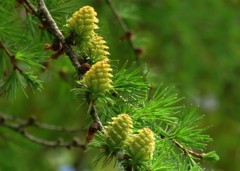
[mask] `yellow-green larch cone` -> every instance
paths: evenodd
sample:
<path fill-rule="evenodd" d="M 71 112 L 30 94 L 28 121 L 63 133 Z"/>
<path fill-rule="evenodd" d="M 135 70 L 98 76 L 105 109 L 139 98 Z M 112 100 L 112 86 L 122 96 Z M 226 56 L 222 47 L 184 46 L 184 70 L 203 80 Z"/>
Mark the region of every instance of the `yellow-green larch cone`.
<path fill-rule="evenodd" d="M 112 79 L 113 75 L 111 73 L 112 70 L 108 62 L 104 61 L 100 61 L 92 65 L 92 66 L 89 71 L 88 70 L 84 76 L 83 83 L 86 86 L 90 93 L 94 94 L 98 94 L 102 93 L 109 92 L 110 89 L 112 89 Z"/>
<path fill-rule="evenodd" d="M 108 51 L 109 47 L 106 45 L 106 41 L 100 36 L 96 35 L 97 36 L 92 37 L 86 46 L 87 48 L 87 52 L 86 52 L 90 57 L 93 62 L 103 61 L 102 60 L 108 61 L 108 57 L 110 54 Z"/>
<path fill-rule="evenodd" d="M 131 136 L 132 132 L 133 124 L 131 117 L 127 114 L 121 114 L 116 117 L 114 117 L 112 118 L 112 122 L 109 122 L 107 127 L 106 128 L 106 141 L 109 147 L 116 149 L 122 148 L 126 143 L 128 141 L 126 141 L 129 136 Z"/>
<path fill-rule="evenodd" d="M 67 21 L 66 27 L 70 29 L 70 31 L 75 33 L 83 39 L 89 37 L 93 36 L 95 34 L 94 31 L 94 30 L 99 28 L 98 27 L 96 23 L 98 23 L 98 19 L 96 18 L 97 14 L 92 6 L 84 6 L 74 13 L 71 18 L 70 17 Z"/>
<path fill-rule="evenodd" d="M 144 128 L 140 130 L 139 129 L 138 134 L 134 134 L 129 140 L 129 152 L 131 157 L 135 160 L 143 160 L 141 161 L 152 160 L 153 158 L 153 156 L 155 145 L 154 133 L 148 128 Z"/>

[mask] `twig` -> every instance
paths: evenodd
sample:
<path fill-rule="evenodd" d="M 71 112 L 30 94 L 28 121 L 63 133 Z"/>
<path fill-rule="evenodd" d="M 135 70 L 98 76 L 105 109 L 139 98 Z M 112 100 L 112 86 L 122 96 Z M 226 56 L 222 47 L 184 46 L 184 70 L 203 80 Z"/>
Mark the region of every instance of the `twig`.
<path fill-rule="evenodd" d="M 49 147 L 55 147 L 53 148 L 60 147 L 64 147 L 69 148 L 74 147 L 78 147 L 84 150 L 86 149 L 86 148 L 85 144 L 78 142 L 78 140 L 73 139 L 72 142 L 68 143 L 63 141 L 64 140 L 53 141 L 45 140 L 41 138 L 36 137 L 29 133 L 25 130 L 24 129 L 24 125 L 11 124 L 6 122 L 3 118 L 0 118 L 0 125 L 1 125 L 12 130 L 21 134 L 22 136 L 31 141 L 38 144 Z"/>
<path fill-rule="evenodd" d="M 35 118 L 34 117 L 30 117 L 30 118 L 26 120 L 18 118 L 18 117 L 11 116 L 7 114 L 0 112 L 0 119 L 4 119 L 6 121 L 14 122 L 16 124 L 21 125 L 22 128 L 29 127 L 34 127 L 51 131 L 64 132 L 78 132 L 83 130 L 83 128 L 71 128 L 65 127 L 54 125 L 47 124 L 45 123 L 37 122 Z"/>
<path fill-rule="evenodd" d="M 98 115 L 97 109 L 96 108 L 95 103 L 92 103 L 90 106 L 90 115 L 91 115 L 94 122 L 95 123 L 98 125 L 98 129 L 101 130 L 105 129 L 104 128 Z"/>
<path fill-rule="evenodd" d="M 18 3 L 22 4 L 20 3 L 22 3 L 27 11 L 31 10 L 29 11 L 36 16 L 38 16 L 39 15 L 37 9 L 31 4 L 29 0 L 18 0 Z"/>
<path fill-rule="evenodd" d="M 3 50 L 9 58 L 11 62 L 12 66 L 13 64 L 13 69 L 16 70 L 17 70 L 21 73 L 23 73 L 22 69 L 19 68 L 17 64 L 17 62 L 14 55 L 4 46 L 2 42 L 0 42 L 0 49 L 4 49 Z"/>
<path fill-rule="evenodd" d="M 74 139 L 74 140 L 71 141 L 73 142 L 67 143 L 61 140 L 55 141 L 49 141 L 38 138 L 30 134 L 26 131 L 21 131 L 21 133 L 24 137 L 33 142 L 38 144 L 50 147 L 55 147 L 53 148 L 60 147 L 64 147 L 69 148 L 74 147 L 78 147 L 84 150 L 86 149 L 86 148 L 85 144 L 81 143 Z"/>
<path fill-rule="evenodd" d="M 141 55 L 143 50 L 141 48 L 137 48 L 132 40 L 132 33 L 128 27 L 127 26 L 123 19 L 119 13 L 117 9 L 112 1 L 113 0 L 106 0 L 107 3 L 111 9 L 120 26 L 124 33 L 124 38 L 126 38 L 135 55 L 136 59 L 136 61 L 139 63 L 140 62 L 139 59 Z"/>
<path fill-rule="evenodd" d="M 135 56 L 136 63 L 140 66 L 142 65 L 140 59 L 141 56 L 143 52 L 143 49 L 135 46 L 135 45 L 132 39 L 133 34 L 127 26 L 127 25 L 124 21 L 120 14 L 119 13 L 112 0 L 106 0 L 107 3 L 111 9 L 121 28 L 124 33 L 124 34 L 123 38 L 127 40 L 129 45 L 133 51 L 133 52 Z M 145 75 L 144 71 L 142 70 L 143 75 Z M 146 81 L 146 77 L 144 77 L 145 82 Z"/>
<path fill-rule="evenodd" d="M 83 128 L 70 128 L 64 127 L 53 125 L 42 123 L 37 122 L 33 125 L 39 128 L 52 131 L 65 132 L 78 132 L 83 130 Z"/>
<path fill-rule="evenodd" d="M 198 158 L 203 159 L 204 155 L 204 153 L 198 153 L 188 149 L 178 142 L 177 140 L 173 139 L 172 138 L 173 143 L 182 150 L 185 154 L 189 154 L 193 156 Z"/>
<path fill-rule="evenodd" d="M 123 20 L 114 4 L 113 4 L 112 0 L 106 0 L 106 1 L 110 7 L 115 17 L 119 23 L 121 27 L 124 32 L 125 33 L 129 33 L 130 32 L 127 26 Z"/>
<path fill-rule="evenodd" d="M 60 41 L 60 42 L 64 44 L 65 43 L 65 39 L 63 35 L 57 26 L 56 22 L 53 19 L 45 4 L 44 0 L 38 0 L 39 6 L 39 11 L 38 9 L 41 18 L 39 18 L 42 22 L 47 24 L 47 28 L 48 28 L 50 33 L 55 37 L 57 37 Z"/>

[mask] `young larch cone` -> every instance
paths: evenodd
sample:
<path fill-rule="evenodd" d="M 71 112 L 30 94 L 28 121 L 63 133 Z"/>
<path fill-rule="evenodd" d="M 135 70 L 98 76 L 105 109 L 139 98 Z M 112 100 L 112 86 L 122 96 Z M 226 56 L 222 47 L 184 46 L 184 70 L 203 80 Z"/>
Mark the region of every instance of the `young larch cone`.
<path fill-rule="evenodd" d="M 92 37 L 88 43 L 87 48 L 87 52 L 86 52 L 90 57 L 93 61 L 94 62 L 102 61 L 103 60 L 108 61 L 108 57 L 110 54 L 108 51 L 109 47 L 106 45 L 106 41 L 100 36 L 99 36 L 95 35 L 97 36 Z"/>
<path fill-rule="evenodd" d="M 136 160 L 144 160 L 142 161 L 148 160 L 152 160 L 153 158 L 153 156 L 155 145 L 154 133 L 148 128 L 144 128 L 140 130 L 139 129 L 138 134 L 134 134 L 129 140 L 128 142 L 129 144 L 129 152 L 131 157 Z"/>
<path fill-rule="evenodd" d="M 84 6 L 74 13 L 67 21 L 66 27 L 70 29 L 70 31 L 71 31 L 75 33 L 83 39 L 89 37 L 93 36 L 95 34 L 93 30 L 98 29 L 98 27 L 96 23 L 98 23 L 98 19 L 96 18 L 97 14 L 92 6 Z"/>
<path fill-rule="evenodd" d="M 112 122 L 109 122 L 107 127 L 106 128 L 106 141 L 109 146 L 115 148 L 121 148 L 125 145 L 127 141 L 126 141 L 129 136 L 131 136 L 132 132 L 133 124 L 131 117 L 127 114 L 121 114 L 116 117 L 114 117 L 112 118 Z"/>
<path fill-rule="evenodd" d="M 83 83 L 92 94 L 98 94 L 108 92 L 113 87 L 112 84 L 112 79 L 113 75 L 111 73 L 112 70 L 108 62 L 104 61 L 100 61 L 92 65 L 92 66 L 89 71 L 88 70 L 84 76 Z"/>

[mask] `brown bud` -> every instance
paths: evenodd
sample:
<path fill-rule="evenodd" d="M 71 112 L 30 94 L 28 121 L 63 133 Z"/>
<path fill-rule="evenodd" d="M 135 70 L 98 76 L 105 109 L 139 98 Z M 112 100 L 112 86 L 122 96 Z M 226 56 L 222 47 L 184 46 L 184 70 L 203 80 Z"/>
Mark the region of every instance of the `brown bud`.
<path fill-rule="evenodd" d="M 131 40 L 133 35 L 134 34 L 130 31 L 127 32 L 119 39 L 124 40 Z"/>
<path fill-rule="evenodd" d="M 52 50 L 52 45 L 47 43 L 44 45 L 44 50 Z"/>
<path fill-rule="evenodd" d="M 83 63 L 80 68 L 81 69 L 79 69 L 82 74 L 84 74 L 88 71 L 89 71 L 91 67 L 90 64 L 86 63 Z"/>
<path fill-rule="evenodd" d="M 94 135 L 99 129 L 99 127 L 97 123 L 93 123 L 89 128 L 88 130 L 88 134 L 86 138 L 86 140 L 88 143 L 93 139 Z"/>
<path fill-rule="evenodd" d="M 45 28 L 44 24 L 40 23 L 38 26 L 39 29 L 44 30 Z"/>
<path fill-rule="evenodd" d="M 144 51 L 142 48 L 135 48 L 134 50 L 136 55 L 139 56 L 143 55 Z"/>

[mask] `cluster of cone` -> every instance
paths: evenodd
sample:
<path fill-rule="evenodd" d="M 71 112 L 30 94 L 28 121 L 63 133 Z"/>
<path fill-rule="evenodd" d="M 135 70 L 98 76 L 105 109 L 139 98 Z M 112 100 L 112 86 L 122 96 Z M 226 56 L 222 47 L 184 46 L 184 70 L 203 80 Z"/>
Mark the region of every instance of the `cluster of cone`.
<path fill-rule="evenodd" d="M 134 134 L 132 128 L 133 130 L 133 123 L 131 117 L 127 114 L 121 114 L 116 117 L 112 117 L 112 122 L 109 122 L 107 127 L 106 128 L 106 141 L 108 145 L 109 146 L 113 149 L 126 149 L 128 156 L 137 161 L 144 161 L 151 160 L 153 159 L 154 147 L 155 147 L 154 134 L 149 128 L 144 128 L 139 130 L 137 134 Z"/>
<path fill-rule="evenodd" d="M 106 41 L 94 31 L 99 28 L 97 24 L 98 23 L 97 14 L 92 7 L 88 6 L 84 6 L 77 11 L 72 16 L 67 22 L 66 26 L 72 34 L 73 33 L 79 38 L 75 40 L 81 40 L 77 44 L 83 45 L 82 49 L 85 53 L 84 55 L 89 57 L 93 64 L 89 71 L 85 74 L 82 82 L 87 88 L 90 93 L 94 94 L 105 93 L 112 89 L 112 79 L 113 75 L 111 74 L 112 70 L 108 62 L 108 56 L 110 55 L 108 51 L 108 46 L 106 46 Z M 139 130 L 137 134 L 133 134 L 133 124 L 132 120 L 130 116 L 126 114 L 121 114 L 116 117 L 112 117 L 112 122 L 109 122 L 106 128 L 106 144 L 113 149 L 118 150 L 125 149 L 130 157 L 133 159 L 143 161 L 148 160 L 152 160 L 155 145 L 154 136 L 153 132 L 148 128 L 144 128 Z"/>
<path fill-rule="evenodd" d="M 75 34 L 79 38 L 76 40 L 81 40 L 80 45 L 82 45 L 81 50 L 84 54 L 84 56 L 88 56 L 90 60 L 93 64 L 89 71 L 87 71 L 83 79 L 82 83 L 87 87 L 88 91 L 95 95 L 107 92 L 112 88 L 112 77 L 111 71 L 112 71 L 111 67 L 107 61 L 109 60 L 108 56 L 111 54 L 108 51 L 108 47 L 105 40 L 94 31 L 99 28 L 97 24 L 99 20 L 96 18 L 97 14 L 94 9 L 90 6 L 84 6 L 74 13 L 67 21 L 66 27 L 68 28 L 70 32 Z"/>
<path fill-rule="evenodd" d="M 76 36 L 79 37 L 82 42 L 80 43 L 84 43 L 83 51 L 85 52 L 87 56 L 88 56 L 95 62 L 101 61 L 103 60 L 107 61 L 108 60 L 108 56 L 110 55 L 108 51 L 109 47 L 106 45 L 106 41 L 99 35 L 94 31 L 99 28 L 97 24 L 98 23 L 98 19 L 96 18 L 97 14 L 94 9 L 90 6 L 84 6 L 74 13 L 71 18 L 68 19 L 67 22 L 66 26 L 69 30 L 70 32 L 75 33 Z"/>

